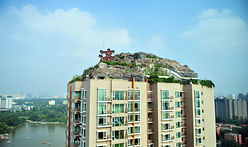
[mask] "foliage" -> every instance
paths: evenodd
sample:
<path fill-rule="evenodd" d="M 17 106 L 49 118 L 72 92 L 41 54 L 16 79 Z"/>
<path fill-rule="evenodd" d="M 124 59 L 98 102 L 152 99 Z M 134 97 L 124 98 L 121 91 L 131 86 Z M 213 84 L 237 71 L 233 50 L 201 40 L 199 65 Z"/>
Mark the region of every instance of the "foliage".
<path fill-rule="evenodd" d="M 130 69 L 125 69 L 125 72 L 136 72 L 134 70 Z"/>
<path fill-rule="evenodd" d="M 247 124 L 248 126 L 248 120 L 244 120 L 237 118 L 230 119 L 221 117 L 216 117 L 216 123 L 232 124 L 239 126 L 242 124 Z"/>
<path fill-rule="evenodd" d="M 93 69 L 95 67 L 89 67 L 89 68 L 84 70 L 84 73 L 87 73 L 88 71 Z M 96 66 L 98 66 L 97 64 Z"/>
<path fill-rule="evenodd" d="M 210 80 L 200 80 L 200 84 L 203 86 L 206 86 L 210 88 L 215 87 L 215 84 Z"/>
<path fill-rule="evenodd" d="M 0 134 L 4 134 L 9 133 L 7 132 L 11 129 L 10 128 L 5 122 L 0 122 Z"/>
<path fill-rule="evenodd" d="M 222 147 L 240 147 L 240 145 L 236 142 L 232 140 L 222 140 Z"/>
<path fill-rule="evenodd" d="M 68 83 L 71 83 L 77 81 L 83 81 L 82 76 L 75 75 L 71 81 Z"/>
<path fill-rule="evenodd" d="M 150 68 L 146 68 L 145 71 L 146 74 L 152 76 L 153 77 L 164 76 L 168 76 L 167 72 L 161 67 L 154 67 Z"/>
<path fill-rule="evenodd" d="M 120 59 L 124 59 L 126 57 L 124 56 L 119 56 Z"/>
<path fill-rule="evenodd" d="M 152 58 L 156 59 L 158 57 L 156 56 L 148 55 L 147 58 Z"/>
<path fill-rule="evenodd" d="M 148 79 L 149 82 L 152 83 L 160 82 L 175 83 L 183 83 L 179 80 L 177 80 L 172 76 L 171 76 L 168 78 L 159 78 L 158 76 L 154 75 L 150 75 L 150 77 Z"/>
<path fill-rule="evenodd" d="M 16 127 L 22 124 L 28 119 L 34 121 L 39 121 L 56 122 L 60 122 L 65 123 L 66 121 L 66 106 L 61 103 L 66 99 L 56 99 L 55 101 L 56 105 L 54 106 L 50 106 L 48 105 L 48 101 L 52 99 L 24 99 L 22 100 L 15 100 L 15 102 L 19 105 L 21 105 L 27 103 L 32 103 L 34 107 L 33 110 L 27 111 L 26 110 L 13 112 L 10 111 L 0 112 L 0 132 L 2 132 L 6 133 L 9 131 L 10 127 Z"/>

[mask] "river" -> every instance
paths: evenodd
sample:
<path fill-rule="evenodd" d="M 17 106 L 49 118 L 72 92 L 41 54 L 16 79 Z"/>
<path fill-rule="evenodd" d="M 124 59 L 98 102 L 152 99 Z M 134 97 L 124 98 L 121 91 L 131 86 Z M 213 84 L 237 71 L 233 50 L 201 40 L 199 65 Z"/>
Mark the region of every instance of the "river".
<path fill-rule="evenodd" d="M 26 123 L 21 126 L 17 128 L 10 131 L 9 136 L 9 143 L 5 140 L 0 140 L 0 147 L 65 147 L 65 126 L 63 125 L 50 125 L 32 124 Z"/>

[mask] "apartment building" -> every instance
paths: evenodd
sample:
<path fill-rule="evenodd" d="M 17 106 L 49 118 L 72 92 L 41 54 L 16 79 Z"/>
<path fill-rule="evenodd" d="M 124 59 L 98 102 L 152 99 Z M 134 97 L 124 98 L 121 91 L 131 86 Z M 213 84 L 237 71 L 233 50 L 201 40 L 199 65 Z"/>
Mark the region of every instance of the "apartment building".
<path fill-rule="evenodd" d="M 199 84 L 192 84 L 168 83 L 164 82 L 150 83 L 146 79 L 143 81 L 136 81 L 134 76 L 131 80 L 104 78 L 106 79 L 89 79 L 82 81 L 77 81 L 69 83 L 67 88 L 68 94 L 67 98 L 68 102 L 67 107 L 68 109 L 67 118 L 66 143 L 67 147 L 75 146 L 86 147 L 165 147 L 216 147 L 215 118 L 214 95 L 213 89 Z"/>

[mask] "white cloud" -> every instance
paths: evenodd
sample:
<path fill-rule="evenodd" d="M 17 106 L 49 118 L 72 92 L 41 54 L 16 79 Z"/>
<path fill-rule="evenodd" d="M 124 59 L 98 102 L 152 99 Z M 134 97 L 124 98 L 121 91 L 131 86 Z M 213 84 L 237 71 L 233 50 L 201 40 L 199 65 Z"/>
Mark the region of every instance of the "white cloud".
<path fill-rule="evenodd" d="M 11 8 L 9 12 L 17 18 L 18 22 L 13 30 L 13 38 L 19 41 L 32 41 L 41 39 L 42 40 L 49 40 L 45 43 L 51 42 L 51 38 L 55 42 L 59 42 L 68 46 L 77 44 L 79 48 L 86 48 L 91 49 L 95 48 L 104 42 L 108 42 L 108 44 L 118 46 L 122 46 L 129 45 L 132 41 L 127 29 L 123 28 L 119 28 L 115 29 L 111 28 L 100 28 L 95 17 L 91 13 L 75 8 L 70 9 L 66 10 L 62 9 L 57 9 L 52 12 L 41 12 L 35 7 L 31 5 L 26 5 L 21 9 Z"/>
<path fill-rule="evenodd" d="M 186 31 L 182 34 L 183 37 L 191 40 L 195 43 L 199 45 L 203 48 L 211 49 L 216 50 L 226 50 L 230 51 L 239 50 L 246 50 L 248 46 L 248 27 L 247 23 L 238 16 L 233 13 L 232 10 L 226 9 L 221 10 L 221 11 L 214 9 L 208 9 L 199 14 L 197 18 L 199 19 L 199 20 L 198 24 L 194 27 Z"/>

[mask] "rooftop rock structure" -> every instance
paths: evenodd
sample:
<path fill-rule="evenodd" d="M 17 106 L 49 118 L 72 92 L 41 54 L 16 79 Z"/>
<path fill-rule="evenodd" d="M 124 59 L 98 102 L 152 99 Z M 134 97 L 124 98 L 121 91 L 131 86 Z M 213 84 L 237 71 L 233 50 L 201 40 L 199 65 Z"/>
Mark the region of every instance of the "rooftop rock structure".
<path fill-rule="evenodd" d="M 137 81 L 143 81 L 145 77 L 149 77 L 153 76 L 167 78 L 172 78 L 177 80 L 190 79 L 197 79 L 198 77 L 197 73 L 196 73 L 186 65 L 180 65 L 177 61 L 159 57 L 153 54 L 146 53 L 142 52 L 138 52 L 133 54 L 131 53 L 121 53 L 114 56 L 111 61 L 102 61 L 95 65 L 95 66 L 85 70 L 82 76 L 83 80 L 88 78 L 93 79 L 106 79 L 104 78 L 121 79 L 130 80 L 134 76 Z"/>

